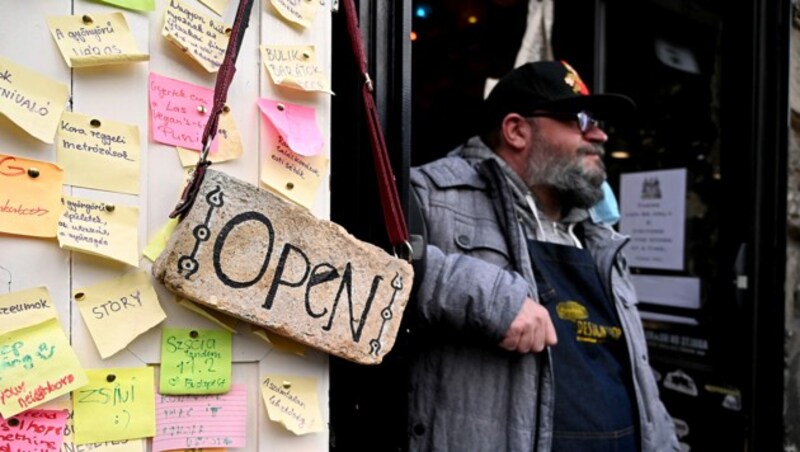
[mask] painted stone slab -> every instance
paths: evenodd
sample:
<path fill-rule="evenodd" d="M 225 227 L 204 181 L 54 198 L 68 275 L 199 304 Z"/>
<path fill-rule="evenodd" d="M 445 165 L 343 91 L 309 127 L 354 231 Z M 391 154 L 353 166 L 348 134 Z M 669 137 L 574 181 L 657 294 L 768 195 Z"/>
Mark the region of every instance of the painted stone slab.
<path fill-rule="evenodd" d="M 377 364 L 393 346 L 411 289 L 413 270 L 409 263 L 391 256 L 376 246 L 358 240 L 337 224 L 316 218 L 307 211 L 267 191 L 217 171 L 209 170 L 191 210 L 175 230 L 164 251 L 155 262 L 153 273 L 170 290 L 182 296 L 337 356 L 363 364 Z"/>

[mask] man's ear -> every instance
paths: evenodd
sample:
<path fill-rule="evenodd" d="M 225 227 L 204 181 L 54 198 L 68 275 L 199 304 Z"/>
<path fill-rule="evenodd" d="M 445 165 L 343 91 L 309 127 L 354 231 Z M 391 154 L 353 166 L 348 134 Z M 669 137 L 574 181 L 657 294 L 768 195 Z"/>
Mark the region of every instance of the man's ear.
<path fill-rule="evenodd" d="M 501 140 L 510 148 L 518 151 L 526 148 L 530 139 L 530 135 L 531 131 L 527 119 L 516 113 L 510 113 L 503 118 L 500 129 Z"/>

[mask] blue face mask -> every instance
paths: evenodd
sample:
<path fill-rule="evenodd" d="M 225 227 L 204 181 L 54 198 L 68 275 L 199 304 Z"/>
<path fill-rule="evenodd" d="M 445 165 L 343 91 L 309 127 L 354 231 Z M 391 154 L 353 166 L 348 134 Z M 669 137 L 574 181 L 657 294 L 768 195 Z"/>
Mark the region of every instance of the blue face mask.
<path fill-rule="evenodd" d="M 603 191 L 604 197 L 595 205 L 588 209 L 593 222 L 597 224 L 612 225 L 616 224 L 620 218 L 620 214 L 617 200 L 609 184 L 604 181 L 601 187 Z"/>

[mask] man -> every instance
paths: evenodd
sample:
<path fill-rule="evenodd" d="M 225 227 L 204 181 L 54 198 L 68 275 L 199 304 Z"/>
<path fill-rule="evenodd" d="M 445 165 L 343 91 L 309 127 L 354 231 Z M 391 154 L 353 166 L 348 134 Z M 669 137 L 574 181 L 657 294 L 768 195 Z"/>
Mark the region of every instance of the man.
<path fill-rule="evenodd" d="M 418 342 L 412 363 L 409 408 L 409 450 L 468 451 L 680 451 L 672 422 L 661 401 L 649 365 L 646 344 L 626 263 L 620 252 L 627 239 L 606 226 L 592 223 L 586 210 L 602 199 L 605 174 L 602 145 L 608 138 L 594 117 L 610 118 L 634 111 L 631 99 L 617 95 L 590 95 L 577 73 L 567 63 L 550 61 L 525 64 L 501 79 L 485 102 L 485 134 L 472 138 L 444 158 L 412 170 L 411 182 L 421 205 L 428 236 L 426 272 L 419 285 L 415 309 Z"/>

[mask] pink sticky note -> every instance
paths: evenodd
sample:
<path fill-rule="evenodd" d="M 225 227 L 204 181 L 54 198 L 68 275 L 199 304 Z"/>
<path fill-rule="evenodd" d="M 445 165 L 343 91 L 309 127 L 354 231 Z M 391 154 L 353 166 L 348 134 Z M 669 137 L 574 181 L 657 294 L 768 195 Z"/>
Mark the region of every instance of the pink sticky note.
<path fill-rule="evenodd" d="M 68 414 L 67 410 L 46 410 L 32 409 L 13 416 L 7 420 L 0 418 L 0 445 L 7 445 L 7 450 L 0 446 L 0 451 L 25 451 L 29 450 L 58 452 L 61 448 Z"/>
<path fill-rule="evenodd" d="M 212 108 L 214 94 L 212 89 L 166 77 L 151 72 L 149 79 L 150 127 L 151 138 L 155 141 L 198 151 L 202 150 L 202 136 Z M 210 150 L 215 150 L 217 145 L 216 137 Z"/>
<path fill-rule="evenodd" d="M 153 452 L 175 449 L 222 447 L 245 447 L 246 434 L 247 394 L 243 384 L 233 384 L 227 394 L 192 396 L 176 396 L 156 394 L 156 435 L 153 440 Z"/>
<path fill-rule="evenodd" d="M 292 151 L 303 156 L 315 156 L 322 152 L 324 142 L 316 122 L 315 108 L 261 98 L 258 101 L 258 105 L 263 114 L 267 117 L 287 143 Z"/>

